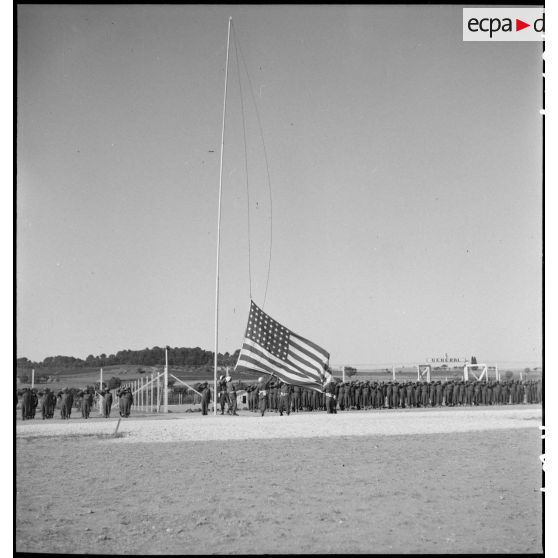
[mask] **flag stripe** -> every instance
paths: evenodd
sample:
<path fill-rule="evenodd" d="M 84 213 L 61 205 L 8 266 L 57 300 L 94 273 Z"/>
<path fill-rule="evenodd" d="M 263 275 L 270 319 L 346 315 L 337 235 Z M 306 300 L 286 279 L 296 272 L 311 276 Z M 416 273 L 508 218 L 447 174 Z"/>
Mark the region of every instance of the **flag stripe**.
<path fill-rule="evenodd" d="M 252 359 L 251 357 L 245 356 L 242 362 L 237 363 L 237 369 L 241 370 L 244 369 L 248 371 L 255 371 L 259 373 L 264 373 L 272 375 L 279 378 L 287 383 L 304 387 L 320 392 L 322 391 L 321 386 L 316 384 L 316 382 L 307 379 L 293 378 L 285 374 L 279 373 L 268 366 Z"/>
<path fill-rule="evenodd" d="M 326 351 L 314 343 L 292 332 L 291 333 L 291 342 L 293 339 L 298 343 L 307 345 L 309 350 L 313 350 L 323 362 L 327 362 L 330 358 L 330 354 Z"/>
<path fill-rule="evenodd" d="M 294 345 L 290 345 L 289 352 L 289 357 L 295 358 L 301 362 L 301 365 L 305 365 L 306 369 L 313 372 L 316 370 L 320 370 L 324 367 L 322 363 L 311 359 L 305 352 Z"/>
<path fill-rule="evenodd" d="M 281 379 L 288 380 L 288 383 L 295 383 L 299 384 L 314 383 L 313 380 L 293 374 L 289 371 L 278 369 L 266 362 L 251 356 L 245 355 L 239 365 L 242 366 L 275 375 Z"/>
<path fill-rule="evenodd" d="M 260 359 L 264 359 L 272 365 L 276 371 L 280 371 L 284 368 L 290 368 L 291 372 L 298 375 L 302 378 L 305 378 L 309 375 L 305 371 L 300 369 L 288 362 L 283 361 L 275 357 L 251 340 L 246 339 L 244 342 L 243 348 L 240 356 L 247 352 L 252 355 Z"/>

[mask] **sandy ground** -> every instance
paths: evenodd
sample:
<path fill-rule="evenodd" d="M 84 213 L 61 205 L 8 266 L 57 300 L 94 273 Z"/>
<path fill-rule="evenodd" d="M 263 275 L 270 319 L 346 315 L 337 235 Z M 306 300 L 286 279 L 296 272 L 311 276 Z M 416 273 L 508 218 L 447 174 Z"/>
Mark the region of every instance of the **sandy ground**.
<path fill-rule="evenodd" d="M 130 554 L 347 553 L 527 553 L 542 552 L 542 529 L 540 408 L 532 406 L 488 408 L 418 409 L 338 413 L 305 413 L 280 417 L 274 413 L 261 417 L 245 411 L 238 417 L 188 414 L 122 419 L 119 428 L 122 437 L 112 437 L 119 419 L 90 419 L 17 421 L 16 550 L 22 552 Z"/>

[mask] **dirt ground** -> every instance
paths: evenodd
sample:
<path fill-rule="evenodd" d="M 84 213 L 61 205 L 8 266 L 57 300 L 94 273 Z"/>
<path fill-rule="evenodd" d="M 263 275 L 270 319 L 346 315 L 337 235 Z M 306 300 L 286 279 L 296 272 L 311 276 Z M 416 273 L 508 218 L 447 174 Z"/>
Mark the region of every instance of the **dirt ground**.
<path fill-rule="evenodd" d="M 271 414 L 262 418 L 243 411 L 240 417 L 187 415 L 122 419 L 119 430 L 123 437 L 112 438 L 118 419 L 84 419 L 16 422 L 16 550 L 20 552 L 128 554 L 404 553 L 542 553 L 542 529 L 540 408 L 529 406 L 512 407 L 352 412 L 340 414 L 308 413 L 283 417 Z"/>

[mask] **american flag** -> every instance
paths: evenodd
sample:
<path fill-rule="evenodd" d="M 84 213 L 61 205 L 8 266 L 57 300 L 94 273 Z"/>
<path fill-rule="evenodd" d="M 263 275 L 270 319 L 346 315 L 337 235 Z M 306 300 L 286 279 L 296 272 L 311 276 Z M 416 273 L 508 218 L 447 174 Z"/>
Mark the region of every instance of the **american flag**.
<path fill-rule="evenodd" d="M 274 375 L 286 383 L 299 385 L 321 391 L 323 383 L 327 378 L 326 367 L 329 361 L 329 353 L 314 343 L 296 334 L 273 319 L 259 308 L 252 300 L 244 341 L 235 369 L 248 370 Z"/>

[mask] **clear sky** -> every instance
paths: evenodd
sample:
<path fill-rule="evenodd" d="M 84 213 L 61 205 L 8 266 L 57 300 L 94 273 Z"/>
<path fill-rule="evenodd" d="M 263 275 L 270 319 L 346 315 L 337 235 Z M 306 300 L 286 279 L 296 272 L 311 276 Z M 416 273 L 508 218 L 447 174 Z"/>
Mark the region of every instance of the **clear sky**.
<path fill-rule="evenodd" d="M 286 326 L 329 350 L 332 364 L 409 363 L 435 356 L 477 357 L 486 362 L 540 362 L 542 311 L 541 43 L 462 42 L 461 6 L 192 6 L 25 5 L 18 7 L 17 356 L 38 360 L 57 354 L 80 356 L 167 345 L 213 349 L 219 157 L 228 16 L 232 16 L 257 101 L 269 162 L 273 205 L 271 213 L 263 152 L 245 73 L 241 75 L 248 142 L 250 201 L 252 296 L 262 306 L 268 265 L 270 214 L 273 219 L 272 261 L 265 310 Z M 236 62 L 231 48 L 222 209 L 219 350 L 232 352 L 241 346 L 249 308 L 247 210 L 242 121 Z"/>

